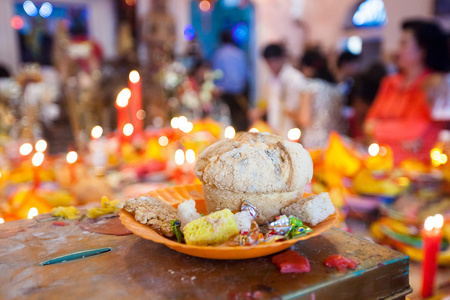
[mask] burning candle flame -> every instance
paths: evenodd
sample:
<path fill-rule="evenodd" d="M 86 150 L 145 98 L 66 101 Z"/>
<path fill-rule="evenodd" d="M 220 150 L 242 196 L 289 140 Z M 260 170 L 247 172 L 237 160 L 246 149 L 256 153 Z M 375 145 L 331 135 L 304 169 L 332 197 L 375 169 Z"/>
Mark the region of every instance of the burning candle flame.
<path fill-rule="evenodd" d="M 180 166 L 184 164 L 185 160 L 185 156 L 183 150 L 179 149 L 177 151 L 176 149 L 175 156 L 175 161 L 176 165 Z"/>
<path fill-rule="evenodd" d="M 33 207 L 31 208 L 30 209 L 28 213 L 28 219 L 32 219 L 39 214 L 37 208 Z"/>
<path fill-rule="evenodd" d="M 77 152 L 73 151 L 71 151 L 67 154 L 66 159 L 69 164 L 73 164 L 77 161 L 78 157 L 78 156 Z"/>
<path fill-rule="evenodd" d="M 91 133 L 92 138 L 97 139 L 98 139 L 102 136 L 103 132 L 103 131 L 102 127 L 97 125 L 92 128 Z"/>
<path fill-rule="evenodd" d="M 138 71 L 134 70 L 129 73 L 129 79 L 132 83 L 136 83 L 139 82 L 140 78 L 140 75 Z"/>
<path fill-rule="evenodd" d="M 225 138 L 232 139 L 235 137 L 235 133 L 236 133 L 234 128 L 232 126 L 228 126 L 227 128 L 226 126 L 225 132 L 224 134 Z"/>
<path fill-rule="evenodd" d="M 436 214 L 438 215 L 427 217 L 424 224 L 424 228 L 426 231 L 430 231 L 436 228 L 437 229 L 438 229 L 442 228 L 444 221 L 443 216 L 440 214 Z"/>
<path fill-rule="evenodd" d="M 119 93 L 116 100 L 116 105 L 121 108 L 125 108 L 128 105 L 130 97 L 131 97 L 131 93 L 130 89 L 126 88 L 123 88 Z"/>
<path fill-rule="evenodd" d="M 33 146 L 29 143 L 25 143 L 21 145 L 19 149 L 19 153 L 23 156 L 29 155 L 32 151 L 33 150 Z"/>
<path fill-rule="evenodd" d="M 186 162 L 189 164 L 191 164 L 195 163 L 195 159 L 196 159 L 194 150 L 190 149 L 189 148 L 186 152 L 185 157 L 186 155 Z"/>
<path fill-rule="evenodd" d="M 44 152 L 47 148 L 48 145 L 46 141 L 42 139 L 40 140 L 38 140 L 35 145 L 35 150 L 38 152 Z"/>
<path fill-rule="evenodd" d="M 380 148 L 378 144 L 374 143 L 370 145 L 368 149 L 369 155 L 374 157 L 377 156 L 380 150 Z"/>
<path fill-rule="evenodd" d="M 43 153 L 42 152 L 38 152 L 34 154 L 32 158 L 32 165 L 36 167 L 39 167 L 43 162 L 45 157 Z"/>
<path fill-rule="evenodd" d="M 130 123 L 128 123 L 124 125 L 123 130 L 123 134 L 126 136 L 131 136 L 133 134 L 134 128 L 132 124 Z"/>

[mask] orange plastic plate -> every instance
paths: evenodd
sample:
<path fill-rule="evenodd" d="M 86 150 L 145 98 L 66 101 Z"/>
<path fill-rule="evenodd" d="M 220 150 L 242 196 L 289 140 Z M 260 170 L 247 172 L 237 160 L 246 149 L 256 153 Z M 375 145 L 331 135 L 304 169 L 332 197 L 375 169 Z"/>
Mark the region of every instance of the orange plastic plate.
<path fill-rule="evenodd" d="M 276 253 L 288 248 L 298 242 L 304 240 L 317 236 L 331 228 L 338 219 L 339 215 L 337 210 L 325 220 L 316 226 L 311 227 L 313 232 L 299 238 L 270 244 L 263 244 L 251 246 L 236 246 L 232 247 L 222 246 L 193 246 L 179 243 L 164 237 L 153 230 L 148 226 L 135 221 L 134 216 L 122 209 L 119 213 L 121 222 L 124 226 L 135 234 L 154 242 L 163 244 L 175 251 L 193 256 L 211 259 L 236 260 L 260 257 Z M 168 203 L 176 208 L 180 202 L 190 199 L 196 200 L 196 208 L 199 213 L 207 214 L 202 192 L 202 187 L 199 183 L 194 185 L 185 185 L 166 188 L 150 192 L 145 195 L 156 197 Z"/>

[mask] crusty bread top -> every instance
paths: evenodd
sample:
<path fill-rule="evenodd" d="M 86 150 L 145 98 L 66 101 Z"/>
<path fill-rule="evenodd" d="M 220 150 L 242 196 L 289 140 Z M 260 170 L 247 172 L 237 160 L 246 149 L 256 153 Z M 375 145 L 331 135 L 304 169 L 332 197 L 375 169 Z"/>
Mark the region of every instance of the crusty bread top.
<path fill-rule="evenodd" d="M 265 193 L 295 191 L 302 188 L 311 181 L 313 173 L 313 164 L 309 153 L 301 144 L 288 141 L 278 136 L 267 133 L 245 132 L 232 139 L 225 139 L 217 142 L 205 149 L 198 158 L 195 168 L 196 175 L 204 184 L 213 185 L 220 189 L 252 193 Z"/>

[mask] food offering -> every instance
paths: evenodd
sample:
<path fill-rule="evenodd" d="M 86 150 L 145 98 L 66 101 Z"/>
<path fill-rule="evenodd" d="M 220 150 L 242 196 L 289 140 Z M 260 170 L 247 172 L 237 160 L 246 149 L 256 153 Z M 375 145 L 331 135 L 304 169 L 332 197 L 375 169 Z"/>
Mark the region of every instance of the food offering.
<path fill-rule="evenodd" d="M 141 224 L 138 231 L 145 225 L 168 240 L 191 247 L 220 248 L 234 248 L 262 247 L 278 243 L 289 242 L 282 250 L 293 244 L 301 238 L 315 235 L 315 227 L 320 228 L 319 233 L 332 226 L 337 215 L 328 193 L 324 193 L 303 198 L 304 186 L 311 181 L 313 169 L 310 155 L 300 144 L 287 141 L 277 136 L 265 133 L 249 133 L 238 135 L 235 140 L 225 139 L 210 146 L 201 154 L 195 168 L 197 177 L 202 181 L 203 199 L 191 199 L 185 197 L 174 203 L 170 203 L 173 199 L 164 198 L 167 192 L 156 192 L 151 195 L 127 200 L 116 205 L 128 214 L 122 213 L 122 222 L 132 231 L 134 225 L 128 226 L 130 217 Z M 321 222 L 328 224 L 321 228 Z M 161 239 L 157 241 L 164 243 Z"/>

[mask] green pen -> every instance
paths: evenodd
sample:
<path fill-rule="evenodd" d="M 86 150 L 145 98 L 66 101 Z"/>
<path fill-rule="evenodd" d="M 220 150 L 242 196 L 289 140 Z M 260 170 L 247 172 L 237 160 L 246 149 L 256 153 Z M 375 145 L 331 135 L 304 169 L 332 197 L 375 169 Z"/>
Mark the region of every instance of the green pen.
<path fill-rule="evenodd" d="M 39 266 L 41 266 L 57 264 L 76 260 L 101 254 L 113 250 L 109 247 L 105 248 L 101 248 L 85 250 L 75 252 L 67 254 L 39 263 Z"/>

